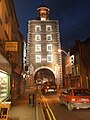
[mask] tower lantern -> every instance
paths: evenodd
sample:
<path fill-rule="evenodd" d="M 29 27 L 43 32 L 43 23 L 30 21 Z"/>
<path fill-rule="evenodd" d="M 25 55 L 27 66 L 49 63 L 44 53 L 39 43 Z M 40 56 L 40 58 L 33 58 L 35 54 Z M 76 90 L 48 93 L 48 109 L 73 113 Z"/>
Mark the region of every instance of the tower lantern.
<path fill-rule="evenodd" d="M 38 16 L 41 21 L 44 21 L 49 20 L 49 11 L 51 10 L 44 5 L 39 6 L 37 9 L 38 14 L 39 12 L 39 16 Z"/>

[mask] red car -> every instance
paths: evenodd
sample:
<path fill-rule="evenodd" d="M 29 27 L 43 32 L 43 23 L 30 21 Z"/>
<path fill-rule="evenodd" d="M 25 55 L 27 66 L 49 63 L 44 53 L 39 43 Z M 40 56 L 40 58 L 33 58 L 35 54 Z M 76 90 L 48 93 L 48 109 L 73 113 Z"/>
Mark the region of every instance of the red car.
<path fill-rule="evenodd" d="M 68 108 L 68 110 L 73 110 L 75 107 L 76 109 L 83 108 L 90 108 L 90 90 L 88 89 L 79 89 L 73 88 L 69 88 L 67 89 L 66 89 L 62 92 L 61 93 L 59 97 L 60 101 L 61 104 L 65 104 Z"/>

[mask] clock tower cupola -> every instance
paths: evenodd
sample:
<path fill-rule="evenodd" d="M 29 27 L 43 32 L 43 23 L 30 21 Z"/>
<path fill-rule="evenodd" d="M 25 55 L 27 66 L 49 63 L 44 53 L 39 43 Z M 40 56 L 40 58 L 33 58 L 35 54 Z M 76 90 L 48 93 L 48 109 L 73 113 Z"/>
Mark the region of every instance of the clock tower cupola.
<path fill-rule="evenodd" d="M 37 8 L 38 16 L 41 21 L 44 21 L 49 20 L 49 15 L 50 9 L 44 5 L 42 5 Z"/>

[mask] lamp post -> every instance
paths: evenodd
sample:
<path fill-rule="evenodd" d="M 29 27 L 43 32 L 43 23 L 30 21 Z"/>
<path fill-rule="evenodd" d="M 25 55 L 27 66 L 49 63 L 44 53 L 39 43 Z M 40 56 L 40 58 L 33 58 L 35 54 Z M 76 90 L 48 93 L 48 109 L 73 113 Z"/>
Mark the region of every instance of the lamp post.
<path fill-rule="evenodd" d="M 58 49 L 58 52 L 62 52 L 66 55 L 62 57 L 62 77 L 63 87 L 66 86 L 68 86 L 70 82 L 70 51 L 69 49 L 68 53 L 65 51 L 61 49 Z"/>
<path fill-rule="evenodd" d="M 62 52 L 66 54 L 64 55 L 68 55 L 68 53 L 61 49 L 58 49 L 58 52 Z"/>

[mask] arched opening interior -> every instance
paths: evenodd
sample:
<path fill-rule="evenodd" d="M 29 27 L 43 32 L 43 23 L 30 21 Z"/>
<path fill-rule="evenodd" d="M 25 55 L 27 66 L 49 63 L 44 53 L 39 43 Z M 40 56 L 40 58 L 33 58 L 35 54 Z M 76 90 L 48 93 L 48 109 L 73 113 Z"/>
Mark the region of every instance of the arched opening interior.
<path fill-rule="evenodd" d="M 42 68 L 37 71 L 36 72 L 34 76 L 35 83 L 37 81 L 35 80 L 41 79 L 43 81 L 41 82 L 50 81 L 54 81 L 55 83 L 55 77 L 54 73 L 50 70 L 46 68 Z"/>

